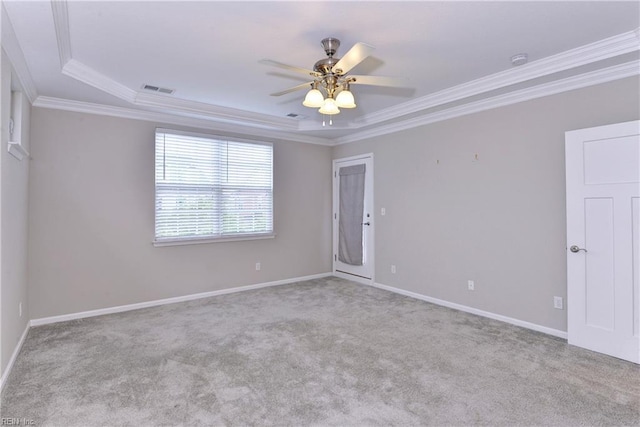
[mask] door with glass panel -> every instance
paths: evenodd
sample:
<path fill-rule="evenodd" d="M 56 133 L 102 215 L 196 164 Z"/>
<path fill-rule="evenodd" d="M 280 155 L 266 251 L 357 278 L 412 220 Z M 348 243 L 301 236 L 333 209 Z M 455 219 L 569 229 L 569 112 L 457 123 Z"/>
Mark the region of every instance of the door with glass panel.
<path fill-rule="evenodd" d="M 369 284 L 373 281 L 374 265 L 374 255 L 373 178 L 373 154 L 364 155 L 334 160 L 333 171 L 334 184 L 333 189 L 333 270 L 335 275 L 341 277 Z"/>

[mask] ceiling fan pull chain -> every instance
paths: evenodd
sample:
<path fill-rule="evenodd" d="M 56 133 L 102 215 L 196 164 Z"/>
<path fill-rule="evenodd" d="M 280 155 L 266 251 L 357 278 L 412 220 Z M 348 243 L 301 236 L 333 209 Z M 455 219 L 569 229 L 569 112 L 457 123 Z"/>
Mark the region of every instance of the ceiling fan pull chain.
<path fill-rule="evenodd" d="M 322 125 L 324 127 L 326 127 L 326 119 L 327 115 L 323 114 L 323 118 Z M 330 114 L 329 119 L 329 126 L 332 126 L 333 124 L 332 117 Z"/>

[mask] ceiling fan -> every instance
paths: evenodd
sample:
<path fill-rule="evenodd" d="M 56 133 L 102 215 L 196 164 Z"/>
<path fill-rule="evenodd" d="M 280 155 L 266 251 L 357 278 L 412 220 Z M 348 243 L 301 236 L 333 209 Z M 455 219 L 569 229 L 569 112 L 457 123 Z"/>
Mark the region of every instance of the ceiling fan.
<path fill-rule="evenodd" d="M 338 114 L 341 108 L 356 108 L 354 97 L 350 90 L 350 84 L 401 87 L 403 82 L 397 78 L 378 76 L 348 75 L 348 72 L 370 55 L 375 48 L 365 43 L 358 42 L 341 58 L 334 57 L 340 45 L 340 41 L 335 38 L 329 37 L 322 40 L 321 44 L 328 57 L 318 60 L 314 65 L 313 70 L 306 69 L 267 59 L 261 60 L 261 63 L 312 76 L 314 80 L 271 94 L 271 96 L 281 96 L 299 90 L 311 87 L 304 100 L 303 105 L 312 108 L 318 108 L 320 113 L 330 115 Z M 322 93 L 320 89 L 326 91 L 326 97 Z"/>

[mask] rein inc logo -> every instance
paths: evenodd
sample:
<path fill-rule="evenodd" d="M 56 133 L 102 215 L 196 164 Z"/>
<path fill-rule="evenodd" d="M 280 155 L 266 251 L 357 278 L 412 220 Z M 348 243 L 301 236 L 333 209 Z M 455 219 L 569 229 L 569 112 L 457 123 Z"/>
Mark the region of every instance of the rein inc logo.
<path fill-rule="evenodd" d="M 34 426 L 36 425 L 34 420 L 33 419 L 23 418 L 8 418 L 2 417 L 4 418 L 0 418 L 0 426 Z"/>

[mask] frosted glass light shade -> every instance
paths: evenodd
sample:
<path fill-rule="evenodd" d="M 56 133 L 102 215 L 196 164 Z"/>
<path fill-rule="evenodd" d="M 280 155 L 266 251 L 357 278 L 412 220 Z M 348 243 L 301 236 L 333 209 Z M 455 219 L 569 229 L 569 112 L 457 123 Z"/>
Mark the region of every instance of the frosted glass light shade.
<path fill-rule="evenodd" d="M 324 102 L 322 106 L 319 110 L 319 112 L 323 114 L 332 115 L 339 114 L 340 112 L 335 100 L 332 98 L 327 98 Z"/>
<path fill-rule="evenodd" d="M 356 108 L 355 100 L 353 95 L 350 91 L 345 89 L 340 92 L 337 96 L 335 101 L 339 108 Z"/>
<path fill-rule="evenodd" d="M 324 97 L 321 92 L 317 89 L 311 89 L 306 95 L 304 100 L 302 104 L 307 107 L 315 108 L 319 108 L 323 106 L 324 102 Z"/>

